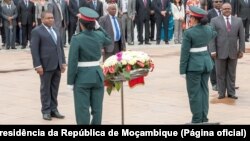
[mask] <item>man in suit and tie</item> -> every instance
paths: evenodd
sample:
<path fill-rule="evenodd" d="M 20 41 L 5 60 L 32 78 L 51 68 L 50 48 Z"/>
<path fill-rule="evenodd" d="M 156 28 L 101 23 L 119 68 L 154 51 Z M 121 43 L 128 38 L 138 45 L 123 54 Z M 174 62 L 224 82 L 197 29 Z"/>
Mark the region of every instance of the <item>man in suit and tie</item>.
<path fill-rule="evenodd" d="M 17 13 L 17 9 L 15 5 L 13 4 L 12 4 L 11 0 L 6 0 L 4 1 L 6 4 L 2 6 L 2 12 L 1 14 L 3 18 L 3 26 L 5 31 L 6 41 L 6 49 L 10 49 L 10 46 L 12 49 L 16 49 L 15 46 L 16 30 L 16 19 L 18 14 Z"/>
<path fill-rule="evenodd" d="M 122 30 L 121 21 L 115 16 L 116 12 L 116 5 L 114 4 L 108 4 L 108 9 L 107 9 L 109 14 L 106 15 L 101 17 L 99 20 L 99 22 L 100 26 L 104 28 L 108 34 L 110 37 L 111 35 L 112 43 L 112 44 L 104 48 L 104 61 L 109 57 L 123 50 L 126 50 L 125 39 L 122 33 Z"/>
<path fill-rule="evenodd" d="M 156 44 L 158 45 L 160 44 L 161 36 L 161 31 L 162 25 L 163 25 L 165 36 L 164 35 L 165 39 L 164 37 L 165 44 L 169 44 L 168 39 L 168 32 L 169 18 L 170 13 L 171 15 L 170 5 L 171 7 L 170 2 L 170 0 L 154 0 L 153 3 L 154 8 L 155 12 L 156 23 L 157 31 L 157 35 L 156 40 L 157 40 Z"/>
<path fill-rule="evenodd" d="M 34 3 L 28 0 L 21 0 L 18 4 L 17 8 L 18 12 L 18 24 L 21 29 L 22 27 L 22 49 L 26 48 L 27 44 L 28 44 L 28 40 L 30 40 L 30 34 L 32 29 L 35 25 L 35 8 Z"/>
<path fill-rule="evenodd" d="M 210 24 L 216 30 L 218 34 L 216 38 L 211 42 L 210 46 L 211 52 L 211 56 L 215 58 L 217 78 L 217 83 L 219 96 L 218 99 L 226 98 L 225 97 L 225 93 L 227 92 L 228 97 L 233 99 L 237 99 L 238 97 L 236 96 L 235 89 L 236 70 L 237 62 L 238 58 L 242 58 L 245 51 L 245 40 L 244 29 L 243 24 L 241 19 L 231 15 L 232 6 L 228 3 L 224 3 L 222 6 L 222 15 L 212 19 Z"/>
<path fill-rule="evenodd" d="M 41 83 L 40 87 L 41 101 L 42 106 L 41 111 L 43 115 L 43 120 L 51 120 L 51 117 L 55 117 L 61 119 L 65 117 L 59 113 L 57 108 L 58 104 L 57 98 L 59 86 L 61 75 L 66 69 L 66 64 L 64 52 L 61 37 L 59 31 L 55 30 L 52 26 L 54 23 L 54 18 L 52 13 L 48 11 L 44 11 L 41 16 L 42 24 L 33 29 L 31 35 L 31 52 L 33 61 L 33 65 L 36 71 L 40 77 Z"/>
<path fill-rule="evenodd" d="M 137 22 L 137 26 L 139 33 L 138 32 L 139 41 L 139 45 L 142 45 L 143 43 L 143 27 L 145 27 L 144 30 L 144 36 L 145 40 L 144 38 L 145 44 L 151 45 L 150 44 L 152 43 L 149 43 L 149 25 L 150 13 L 152 8 L 151 5 L 151 1 L 149 0 L 136 0 L 136 12 Z"/>
<path fill-rule="evenodd" d="M 245 30 L 245 41 L 248 42 L 249 42 L 249 32 L 250 16 L 250 0 L 238 0 L 238 11 L 237 16 L 242 18 L 243 23 Z"/>
<path fill-rule="evenodd" d="M 207 17 L 209 21 L 210 22 L 212 18 L 216 17 L 221 15 L 221 10 L 222 2 L 224 1 L 220 0 L 213 0 L 213 6 L 214 8 L 208 11 L 208 13 Z M 212 89 L 215 91 L 218 91 L 217 85 L 216 70 L 215 66 L 216 68 L 215 64 L 211 72 L 210 77 L 210 81 L 212 85 Z M 216 59 L 212 58 L 213 62 L 215 62 L 215 60 Z"/>

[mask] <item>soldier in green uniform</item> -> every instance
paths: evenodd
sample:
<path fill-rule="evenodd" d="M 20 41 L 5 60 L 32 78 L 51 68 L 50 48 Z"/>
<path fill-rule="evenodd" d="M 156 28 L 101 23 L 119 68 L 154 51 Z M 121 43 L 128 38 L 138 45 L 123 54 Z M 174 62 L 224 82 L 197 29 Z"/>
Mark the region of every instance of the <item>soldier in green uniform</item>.
<path fill-rule="evenodd" d="M 186 83 L 189 100 L 191 112 L 192 112 L 192 123 L 199 123 L 208 122 L 208 117 L 207 119 L 209 105 L 208 100 L 209 96 L 208 87 L 208 81 L 210 73 L 213 67 L 213 63 L 211 59 L 210 55 L 207 49 L 207 46 L 211 40 L 215 37 L 217 33 L 208 25 L 206 25 L 208 21 L 206 18 L 204 18 L 207 13 L 202 9 L 194 6 L 190 6 L 191 15 L 190 19 L 190 23 L 192 27 L 186 30 L 183 35 L 183 39 L 182 43 L 180 61 L 180 74 L 186 78 Z"/>
<path fill-rule="evenodd" d="M 111 39 L 105 31 L 100 27 L 98 23 L 95 19 L 99 17 L 97 13 L 93 10 L 85 7 L 79 9 L 80 13 L 78 17 L 79 17 L 81 32 L 73 36 L 71 40 L 70 48 L 69 52 L 68 65 L 67 84 L 73 88 L 74 93 L 74 97 L 76 120 L 77 124 L 86 124 L 84 125 L 93 124 L 91 125 L 101 124 L 102 116 L 102 110 L 104 91 L 104 78 L 102 70 L 100 66 L 99 61 L 101 57 L 101 51 L 104 46 L 111 44 Z M 92 114 L 92 119 L 90 122 L 91 116 Z"/>

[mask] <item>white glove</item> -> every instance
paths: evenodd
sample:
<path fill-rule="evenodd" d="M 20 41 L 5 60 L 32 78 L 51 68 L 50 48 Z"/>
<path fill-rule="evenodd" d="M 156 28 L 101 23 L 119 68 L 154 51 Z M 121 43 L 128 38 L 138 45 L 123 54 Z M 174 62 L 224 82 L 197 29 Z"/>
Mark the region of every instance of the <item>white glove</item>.
<path fill-rule="evenodd" d="M 100 27 L 99 23 L 95 20 L 95 28 L 96 30 L 100 28 Z"/>
<path fill-rule="evenodd" d="M 69 88 L 72 92 L 74 88 L 74 85 L 67 85 L 68 89 Z"/>
<path fill-rule="evenodd" d="M 186 77 L 186 74 L 181 74 L 181 78 L 182 76 L 185 80 Z"/>

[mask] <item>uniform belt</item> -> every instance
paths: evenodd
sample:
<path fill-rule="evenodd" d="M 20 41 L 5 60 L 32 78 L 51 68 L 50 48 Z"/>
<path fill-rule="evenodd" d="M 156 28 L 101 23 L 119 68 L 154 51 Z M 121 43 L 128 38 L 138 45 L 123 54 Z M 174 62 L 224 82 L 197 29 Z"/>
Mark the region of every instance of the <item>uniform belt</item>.
<path fill-rule="evenodd" d="M 99 66 L 100 65 L 100 61 L 91 61 L 89 62 L 78 62 L 78 67 L 86 67 Z"/>
<path fill-rule="evenodd" d="M 195 48 L 191 48 L 189 52 L 200 52 L 207 51 L 207 46 L 203 47 Z"/>

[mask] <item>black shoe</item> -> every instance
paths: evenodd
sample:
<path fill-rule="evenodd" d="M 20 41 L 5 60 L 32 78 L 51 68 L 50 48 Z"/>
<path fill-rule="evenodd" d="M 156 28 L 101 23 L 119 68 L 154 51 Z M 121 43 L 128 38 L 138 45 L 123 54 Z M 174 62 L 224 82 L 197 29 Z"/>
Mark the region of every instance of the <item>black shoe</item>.
<path fill-rule="evenodd" d="M 145 44 L 150 45 L 152 44 L 148 42 L 144 42 L 146 43 Z"/>
<path fill-rule="evenodd" d="M 166 40 L 165 44 L 169 44 L 168 40 L 167 42 Z"/>
<path fill-rule="evenodd" d="M 238 97 L 234 95 L 228 95 L 228 98 L 237 99 L 238 99 Z"/>
<path fill-rule="evenodd" d="M 60 118 L 58 119 L 62 119 L 66 116 L 60 114 L 59 112 L 51 112 L 51 117 Z"/>
<path fill-rule="evenodd" d="M 138 46 L 139 45 L 142 45 L 143 43 L 144 42 L 139 42 Z"/>
<path fill-rule="evenodd" d="M 22 46 L 21 49 L 25 49 L 26 47 L 27 46 Z"/>
<path fill-rule="evenodd" d="M 18 49 L 16 47 L 12 47 L 11 49 Z"/>
<path fill-rule="evenodd" d="M 158 41 L 157 40 L 156 45 L 159 45 L 160 43 L 160 41 Z"/>
<path fill-rule="evenodd" d="M 219 95 L 218 99 L 222 99 L 226 97 L 223 95 Z"/>
<path fill-rule="evenodd" d="M 149 39 L 152 41 L 157 41 L 154 39 Z"/>
<path fill-rule="evenodd" d="M 246 39 L 245 42 L 249 42 L 249 39 Z"/>
<path fill-rule="evenodd" d="M 49 114 L 43 114 L 43 119 L 46 120 L 52 120 L 51 115 Z"/>
<path fill-rule="evenodd" d="M 239 87 L 237 86 L 235 86 L 235 89 L 239 89 Z"/>

